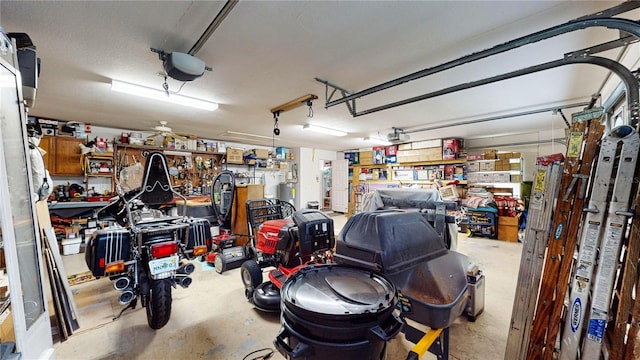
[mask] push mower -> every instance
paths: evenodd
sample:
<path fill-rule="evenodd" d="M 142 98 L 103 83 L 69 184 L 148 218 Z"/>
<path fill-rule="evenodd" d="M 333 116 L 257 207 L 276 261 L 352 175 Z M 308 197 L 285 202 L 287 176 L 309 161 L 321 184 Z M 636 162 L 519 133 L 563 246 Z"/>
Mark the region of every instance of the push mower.
<path fill-rule="evenodd" d="M 280 311 L 280 289 L 287 279 L 301 269 L 310 264 L 319 264 L 331 261 L 333 248 L 335 243 L 333 220 L 319 210 L 306 209 L 294 212 L 292 219 L 267 220 L 260 225 L 255 238 L 255 249 L 253 253 L 253 259 L 245 261 L 241 267 L 241 275 L 247 299 L 257 308 L 264 311 Z M 268 281 L 263 282 L 262 269 L 267 267 L 276 267 L 268 272 Z"/>

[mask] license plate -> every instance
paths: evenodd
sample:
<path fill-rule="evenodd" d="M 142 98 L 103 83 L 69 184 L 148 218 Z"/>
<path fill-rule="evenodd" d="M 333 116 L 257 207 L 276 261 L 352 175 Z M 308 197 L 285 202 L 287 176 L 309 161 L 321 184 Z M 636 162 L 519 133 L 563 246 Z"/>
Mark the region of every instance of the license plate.
<path fill-rule="evenodd" d="M 149 261 L 149 267 L 151 275 L 155 275 L 166 272 L 177 270 L 179 266 L 179 256 L 175 255 L 170 257 L 162 258 Z"/>

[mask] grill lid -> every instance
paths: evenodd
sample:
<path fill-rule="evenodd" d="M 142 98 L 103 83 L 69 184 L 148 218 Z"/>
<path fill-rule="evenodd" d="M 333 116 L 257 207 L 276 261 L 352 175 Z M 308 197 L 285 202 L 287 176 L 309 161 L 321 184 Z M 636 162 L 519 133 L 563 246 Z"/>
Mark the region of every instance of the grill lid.
<path fill-rule="evenodd" d="M 390 281 L 381 276 L 365 270 L 341 266 L 325 265 L 323 266 L 312 266 L 302 269 L 285 283 L 282 290 L 282 299 L 287 306 L 293 306 L 303 310 L 329 315 L 347 315 L 373 313 L 381 312 L 395 305 L 395 288 Z"/>

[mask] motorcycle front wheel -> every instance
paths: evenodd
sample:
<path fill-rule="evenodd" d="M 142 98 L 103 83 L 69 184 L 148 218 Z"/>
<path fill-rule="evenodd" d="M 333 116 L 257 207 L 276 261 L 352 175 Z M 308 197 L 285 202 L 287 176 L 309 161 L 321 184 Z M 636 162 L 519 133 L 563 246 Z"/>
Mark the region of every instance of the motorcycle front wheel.
<path fill-rule="evenodd" d="M 158 280 L 151 280 L 150 294 L 147 303 L 146 310 L 148 325 L 153 329 L 159 329 L 166 325 L 170 318 L 171 312 L 172 297 L 171 296 L 171 279 L 162 279 Z"/>

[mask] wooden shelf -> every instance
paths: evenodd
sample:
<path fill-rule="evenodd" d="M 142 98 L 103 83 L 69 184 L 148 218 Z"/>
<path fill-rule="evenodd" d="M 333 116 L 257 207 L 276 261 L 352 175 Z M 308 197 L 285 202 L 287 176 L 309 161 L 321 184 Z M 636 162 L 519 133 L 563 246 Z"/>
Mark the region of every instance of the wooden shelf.
<path fill-rule="evenodd" d="M 104 173 L 102 174 L 86 174 L 86 176 L 91 177 L 111 177 L 114 175 L 111 173 Z"/>
<path fill-rule="evenodd" d="M 88 159 L 95 159 L 112 160 L 113 158 L 113 152 L 109 152 L 111 153 L 93 153 L 87 154 L 84 156 Z"/>
<path fill-rule="evenodd" d="M 117 147 L 135 149 L 145 150 L 162 152 L 166 151 L 173 152 L 182 152 L 195 154 L 208 155 L 225 155 L 227 152 L 210 152 L 193 150 L 185 149 L 171 149 L 160 147 L 151 146 L 143 145 L 121 144 L 116 144 Z"/>
<path fill-rule="evenodd" d="M 508 171 L 476 171 L 472 173 L 485 174 L 504 174 L 517 175 L 521 175 L 523 171 L 519 170 L 510 170 Z"/>
<path fill-rule="evenodd" d="M 429 180 L 396 180 L 393 182 L 406 183 L 416 183 L 421 184 L 419 183 L 428 184 L 432 184 L 436 182 Z M 457 180 L 439 180 L 446 186 L 447 185 L 454 185 L 456 184 L 452 184 Z M 465 180 L 458 180 L 457 185 L 467 185 L 469 181 Z"/>
<path fill-rule="evenodd" d="M 399 181 L 389 180 L 359 180 L 359 183 L 396 183 Z"/>
<path fill-rule="evenodd" d="M 411 167 L 418 166 L 422 166 L 445 165 L 464 164 L 468 161 L 461 159 L 455 159 L 451 160 L 441 160 L 425 161 L 411 162 L 407 162 L 391 164 L 386 165 L 396 166 Z"/>

